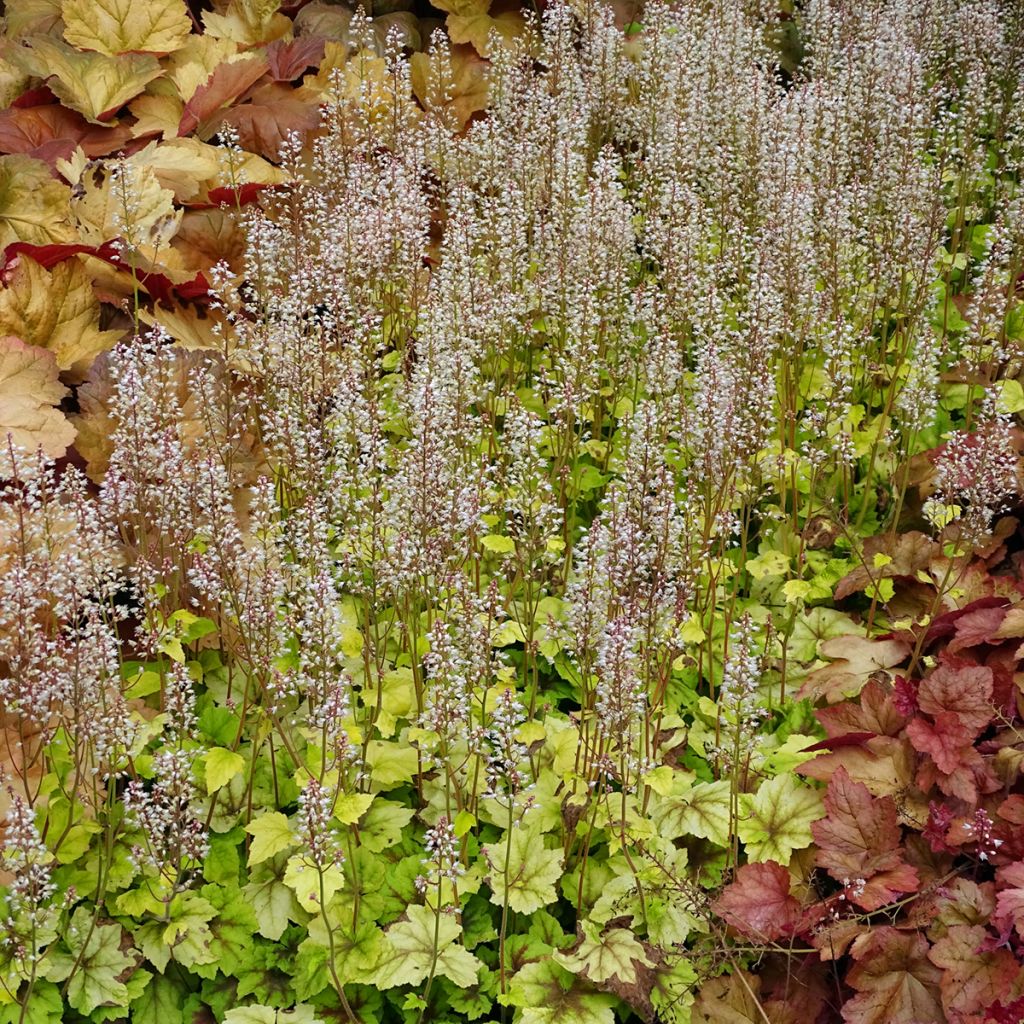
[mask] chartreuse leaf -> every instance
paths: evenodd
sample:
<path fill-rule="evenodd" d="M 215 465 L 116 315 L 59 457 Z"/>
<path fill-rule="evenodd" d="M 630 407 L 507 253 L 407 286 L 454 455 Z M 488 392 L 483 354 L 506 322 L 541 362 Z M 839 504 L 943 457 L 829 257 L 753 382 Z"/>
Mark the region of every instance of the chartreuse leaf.
<path fill-rule="evenodd" d="M 337 800 L 334 810 L 334 817 L 343 824 L 353 824 L 357 822 L 372 804 L 374 798 L 372 794 L 358 793 L 350 793 L 342 796 Z"/>
<path fill-rule="evenodd" d="M 523 1024 L 614 1024 L 615 1016 L 612 1008 L 616 1001 L 614 997 L 595 992 L 573 974 L 551 959 L 528 964 L 516 973 L 510 986 L 508 999 L 510 1004 L 520 1009 L 518 1020 Z"/>
<path fill-rule="evenodd" d="M 670 794 L 657 798 L 652 807 L 652 818 L 658 833 L 665 838 L 674 839 L 689 836 L 701 837 L 719 846 L 727 846 L 729 841 L 730 809 L 730 785 L 729 781 L 701 782 L 694 784 L 690 776 L 676 771 Z"/>
<path fill-rule="evenodd" d="M 309 939 L 301 945 L 307 948 L 314 945 L 323 950 L 322 964 L 326 964 L 330 948 L 333 944 L 336 974 L 343 984 L 354 983 L 371 984 L 385 944 L 384 932 L 373 923 L 364 923 L 353 929 L 350 920 L 338 920 L 342 915 L 331 909 L 329 926 L 322 915 L 317 915 L 309 924 Z"/>
<path fill-rule="evenodd" d="M 435 973 L 448 979 L 461 988 L 467 988 L 473 985 L 483 964 L 457 941 L 461 935 L 461 928 L 454 916 L 442 912 L 438 916 L 427 906 L 413 905 L 408 908 L 405 919 L 392 926 L 386 934 L 385 947 L 374 978 L 374 984 L 384 989 L 406 984 L 417 984 L 427 979 L 436 960 Z"/>
<path fill-rule="evenodd" d="M 219 790 L 245 769 L 245 760 L 240 754 L 222 747 L 214 747 L 208 751 L 204 757 L 207 793 L 211 794 Z"/>
<path fill-rule="evenodd" d="M 297 840 L 293 833 L 285 815 L 275 811 L 260 816 L 245 826 L 246 832 L 253 836 L 253 841 L 250 847 L 248 863 L 251 867 L 296 844 Z"/>
<path fill-rule="evenodd" d="M 64 1005 L 59 986 L 44 980 L 37 980 L 26 1003 L 14 1002 L 0 1005 L 0 1024 L 60 1024 L 64 1016 Z M 172 1020 L 169 1024 L 178 1024 Z"/>
<path fill-rule="evenodd" d="M 491 902 L 503 906 L 506 899 L 510 908 L 517 912 L 530 914 L 557 899 L 556 884 L 562 875 L 562 854 L 560 850 L 545 848 L 542 834 L 534 827 L 513 828 L 501 841 L 483 846 L 488 872 L 488 883 L 492 891 Z"/>
<path fill-rule="evenodd" d="M 755 794 L 741 794 L 738 833 L 745 846 L 748 858 L 756 862 L 773 860 L 783 865 L 787 865 L 793 851 L 805 848 L 812 842 L 811 824 L 825 815 L 820 794 L 791 775 L 780 775 L 763 783 Z"/>
<path fill-rule="evenodd" d="M 294 892 L 299 905 L 308 912 L 317 912 L 330 901 L 332 897 L 344 887 L 344 874 L 339 866 L 332 864 L 320 871 L 300 852 L 289 858 L 283 881 Z"/>
<path fill-rule="evenodd" d="M 322 1018 L 318 1017 L 314 1006 L 306 1004 L 299 1004 L 287 1010 L 260 1004 L 252 1004 L 228 1010 L 224 1015 L 224 1024 L 321 1024 Z"/>
<path fill-rule="evenodd" d="M 642 946 L 630 931 L 624 928 L 614 928 L 602 933 L 600 927 L 592 921 L 585 921 L 582 926 L 584 937 L 578 949 L 570 954 L 556 952 L 553 957 L 559 964 L 574 973 L 583 973 L 592 981 L 600 983 L 616 978 L 624 984 L 635 984 L 637 964 L 647 967 L 654 966 Z"/>
<path fill-rule="evenodd" d="M 418 768 L 417 752 L 411 745 L 394 742 L 375 740 L 368 743 L 366 759 L 371 768 L 371 779 L 383 788 L 389 789 L 412 780 Z"/>
<path fill-rule="evenodd" d="M 101 1006 L 120 1007 L 128 1005 L 129 993 L 127 987 L 118 977 L 136 960 L 121 948 L 122 928 L 116 924 L 94 924 L 88 908 L 78 907 L 63 938 L 68 952 L 59 951 L 48 954 L 42 973 L 48 980 L 58 982 L 70 978 L 67 989 L 67 1001 L 72 1008 L 83 1014 L 90 1014 Z"/>

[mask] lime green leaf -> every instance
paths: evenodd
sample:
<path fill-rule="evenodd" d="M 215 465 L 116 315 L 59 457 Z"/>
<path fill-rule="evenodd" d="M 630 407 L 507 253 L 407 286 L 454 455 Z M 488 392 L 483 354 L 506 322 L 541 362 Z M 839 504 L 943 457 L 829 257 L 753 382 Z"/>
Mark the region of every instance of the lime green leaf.
<path fill-rule="evenodd" d="M 373 982 L 382 989 L 407 984 L 418 984 L 427 978 L 436 960 L 435 975 L 446 977 L 462 989 L 475 985 L 478 973 L 483 964 L 457 941 L 461 935 L 461 928 L 454 916 L 443 913 L 438 916 L 427 906 L 415 905 L 408 908 L 405 919 L 392 926 L 386 934 L 385 951 Z M 435 929 L 437 934 L 435 948 Z"/>
<path fill-rule="evenodd" d="M 556 885 L 562 874 L 562 850 L 545 848 L 543 837 L 536 827 L 524 827 L 511 829 L 501 841 L 483 846 L 485 860 L 488 867 L 492 903 L 503 906 L 507 894 L 508 905 L 512 910 L 523 913 L 532 913 L 557 899 Z"/>
<path fill-rule="evenodd" d="M 384 788 L 391 788 L 413 779 L 418 767 L 417 752 L 413 747 L 395 742 L 375 740 L 368 744 L 366 759 L 371 768 L 371 779 Z"/>
<path fill-rule="evenodd" d="M 245 766 L 245 759 L 239 754 L 221 747 L 216 747 L 209 750 L 204 758 L 207 794 L 211 794 L 222 788 L 236 775 L 243 771 Z"/>
<path fill-rule="evenodd" d="M 492 534 L 481 538 L 481 543 L 487 550 L 495 553 L 504 554 L 513 553 L 516 547 L 514 539 L 508 536 Z"/>
<path fill-rule="evenodd" d="M 1024 388 L 1019 380 L 1013 379 L 1007 379 L 1000 382 L 997 403 L 998 412 L 1005 414 L 1014 414 L 1024 411 Z"/>
<path fill-rule="evenodd" d="M 248 863 L 250 867 L 256 865 L 295 844 L 297 840 L 293 834 L 287 818 L 281 812 L 269 812 L 251 822 L 246 826 L 246 830 L 253 838 L 249 853 Z"/>
<path fill-rule="evenodd" d="M 477 823 L 476 817 L 470 811 L 462 811 L 457 814 L 454 823 L 454 831 L 457 838 L 460 838 L 469 832 Z"/>
<path fill-rule="evenodd" d="M 519 1024 L 614 1024 L 615 1016 L 612 1008 L 616 1002 L 615 997 L 591 991 L 570 972 L 563 968 L 552 959 L 527 964 L 513 978 L 509 992 L 509 1003 L 520 1009 Z"/>
<path fill-rule="evenodd" d="M 311 913 L 319 912 L 344 885 L 345 881 L 341 867 L 331 864 L 319 872 L 313 863 L 300 853 L 289 858 L 283 881 L 295 894 L 299 906 Z"/>
<path fill-rule="evenodd" d="M 758 862 L 772 860 L 784 865 L 788 864 L 792 852 L 809 846 L 812 839 L 810 824 L 825 815 L 820 794 L 791 775 L 780 775 L 763 783 L 755 794 L 741 794 L 740 799 L 740 818 L 738 824 L 738 832 L 750 860 Z"/>
<path fill-rule="evenodd" d="M 731 787 L 729 781 L 702 782 L 695 785 L 680 779 L 674 786 L 674 792 L 667 797 L 658 800 L 653 809 L 652 817 L 659 834 L 669 839 L 691 836 L 698 836 L 722 847 L 729 846 L 730 806 Z"/>
<path fill-rule="evenodd" d="M 374 798 L 373 794 L 353 793 L 340 797 L 335 805 L 334 816 L 344 824 L 353 824 L 357 822 L 372 804 Z"/>

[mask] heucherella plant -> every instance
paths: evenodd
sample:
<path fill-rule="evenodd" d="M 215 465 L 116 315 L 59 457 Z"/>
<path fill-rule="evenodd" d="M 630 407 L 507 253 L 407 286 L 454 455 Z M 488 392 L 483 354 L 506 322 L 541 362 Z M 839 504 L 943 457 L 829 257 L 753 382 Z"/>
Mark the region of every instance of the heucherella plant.
<path fill-rule="evenodd" d="M 142 299 L 172 225 L 146 216 L 145 188 L 184 187 L 177 164 L 81 163 L 78 202 L 113 180 L 114 263 L 83 252 L 103 288 L 121 288 L 132 337 L 67 379 L 81 448 L 56 462 L 34 441 L 65 396 L 55 368 L 19 342 L 0 349 L 39 388 L 32 401 L 0 395 L 25 421 L 5 442 L 0 520 L 0 716 L 5 748 L 0 1024 L 119 1021 L 574 1024 L 740 1022 L 1010 1024 L 1024 1007 L 1024 728 L 1020 503 L 1024 122 L 1024 20 L 1014 4 L 987 0 L 688 0 L 648 3 L 624 26 L 610 5 L 557 0 L 531 15 L 489 4 L 442 5 L 448 25 L 424 46 L 338 5 L 304 4 L 295 21 L 334 33 L 321 50 L 276 7 L 231 0 L 189 44 L 216 71 L 182 107 L 230 177 L 232 208 L 202 207 L 241 247 L 210 274 L 212 296 L 183 315 Z M 269 109 L 317 98 L 318 115 L 300 132 L 281 113 L 268 181 L 246 182 L 245 125 L 216 98 L 246 77 Z M 173 50 L 136 110 L 137 145 L 167 121 L 188 61 Z M 133 47 L 80 59 L 150 60 Z"/>

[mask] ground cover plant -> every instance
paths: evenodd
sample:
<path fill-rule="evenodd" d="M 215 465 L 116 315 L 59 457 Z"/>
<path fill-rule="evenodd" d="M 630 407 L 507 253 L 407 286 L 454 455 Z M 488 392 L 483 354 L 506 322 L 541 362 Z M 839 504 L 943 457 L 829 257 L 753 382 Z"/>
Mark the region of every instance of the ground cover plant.
<path fill-rule="evenodd" d="M 0 690 L 3 778 L 0 1022 L 438 1023 L 1017 1024 L 1024 1018 L 1024 538 L 1020 524 L 1024 234 L 1019 184 L 1024 151 L 1024 16 L 995 0 L 734 0 L 623 7 L 561 2 L 530 9 L 466 0 L 419 8 L 235 1 L 214 6 L 37 0 L 7 5 L 0 122 L 0 429 L 5 436 L 0 511 Z"/>

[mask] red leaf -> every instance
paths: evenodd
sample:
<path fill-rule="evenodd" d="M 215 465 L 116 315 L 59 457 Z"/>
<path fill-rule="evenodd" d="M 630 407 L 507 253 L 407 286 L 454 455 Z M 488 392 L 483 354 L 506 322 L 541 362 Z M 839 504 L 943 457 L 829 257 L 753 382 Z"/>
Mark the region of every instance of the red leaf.
<path fill-rule="evenodd" d="M 824 800 L 827 816 L 812 824 L 811 829 L 818 848 L 816 863 L 846 885 L 848 898 L 865 910 L 873 911 L 892 902 L 899 895 L 917 890 L 919 882 L 916 870 L 903 863 L 900 848 L 901 830 L 898 824 L 896 804 L 891 797 L 874 798 L 865 785 L 852 780 L 844 767 L 839 767 L 830 781 Z"/>
<path fill-rule="evenodd" d="M 54 104 L 58 102 L 56 97 L 50 89 L 44 85 L 27 90 L 15 99 L 11 105 L 13 108 L 23 108 L 36 106 L 44 104 Z"/>
<path fill-rule="evenodd" d="M 714 907 L 715 912 L 744 935 L 756 941 L 773 941 L 793 934 L 801 915 L 800 903 L 790 894 L 790 876 L 787 869 L 774 861 L 746 864 L 738 870 L 735 881 L 725 888 Z"/>
<path fill-rule="evenodd" d="M 57 264 L 75 255 L 82 253 L 93 255 L 112 264 L 116 258 L 116 251 L 110 241 L 99 247 L 80 243 L 54 244 L 36 244 L 25 242 L 16 242 L 8 245 L 4 250 L 3 265 L 4 271 L 19 253 L 25 253 L 46 269 L 50 269 Z"/>
<path fill-rule="evenodd" d="M 842 1017 L 846 1024 L 917 1024 L 942 1020 L 939 987 L 941 972 L 928 959 L 928 941 L 918 932 L 902 932 L 893 927 L 880 926 L 857 938 L 850 950 L 855 962 L 846 979 L 857 994 L 842 1007 Z"/>
<path fill-rule="evenodd" d="M 934 724 L 922 719 L 914 719 L 909 722 L 906 731 L 915 749 L 932 757 L 939 770 L 947 776 L 963 766 L 969 758 L 969 752 L 975 753 L 973 745 L 974 732 L 970 731 L 955 712 L 938 712 Z"/>
<path fill-rule="evenodd" d="M 941 981 L 942 1004 L 948 1018 L 955 1023 L 964 1015 L 977 1013 L 996 1001 L 1011 996 L 1011 987 L 1020 969 L 1017 959 L 1006 949 L 983 952 L 981 948 L 989 934 L 984 926 L 957 925 L 948 929 L 945 936 L 934 944 L 929 954 L 931 962 L 943 969 Z"/>
<path fill-rule="evenodd" d="M 985 1016 L 987 1024 L 1020 1024 L 1024 1019 L 1024 995 L 1010 1003 L 1004 1005 L 1001 1001 L 997 1001 L 987 1008 Z"/>
<path fill-rule="evenodd" d="M 934 717 L 944 713 L 955 713 L 964 727 L 976 735 L 990 722 L 994 714 L 993 699 L 993 674 L 991 669 L 981 666 L 953 666 L 944 662 L 921 681 L 918 691 L 918 702 L 922 711 Z"/>
<path fill-rule="evenodd" d="M 309 36 L 287 42 L 281 39 L 275 40 L 267 47 L 265 51 L 270 73 L 275 81 L 284 82 L 291 81 L 297 78 L 309 67 L 318 66 L 323 59 L 325 43 L 323 37 Z"/>
<path fill-rule="evenodd" d="M 1005 598 L 981 599 L 962 610 L 963 614 L 955 622 L 955 634 L 948 643 L 947 650 L 951 652 L 991 642 L 999 630 L 1006 616 L 1008 602 Z"/>
<path fill-rule="evenodd" d="M 975 599 L 962 607 L 943 614 L 936 617 L 931 624 L 926 635 L 926 646 L 930 646 L 940 640 L 952 638 L 957 633 L 959 620 L 982 610 L 990 608 L 1001 608 L 1005 617 L 1007 601 L 1006 597 L 989 594 Z"/>
<path fill-rule="evenodd" d="M 206 209 L 219 207 L 225 205 L 233 207 L 237 205 L 246 205 L 256 200 L 262 190 L 275 187 L 270 183 L 249 182 L 234 186 L 221 186 L 208 190 L 206 201 L 185 204 L 190 209 Z"/>
<path fill-rule="evenodd" d="M 239 98 L 267 72 L 268 64 L 266 58 L 253 56 L 237 61 L 220 64 L 209 77 L 206 83 L 198 88 L 185 106 L 179 125 L 178 137 L 191 134 L 213 118 L 227 105 Z"/>
<path fill-rule="evenodd" d="M 25 253 L 48 269 L 76 254 L 89 254 L 123 270 L 131 270 L 130 266 L 122 262 L 112 241 L 96 246 L 77 243 L 42 245 L 23 242 L 12 243 L 5 248 L 2 273 L 19 253 Z M 203 273 L 197 273 L 194 278 L 182 284 L 175 284 L 165 275 L 158 272 L 147 272 L 134 268 L 138 281 L 152 298 L 170 305 L 177 301 L 203 301 L 209 299 L 209 284 Z"/>

